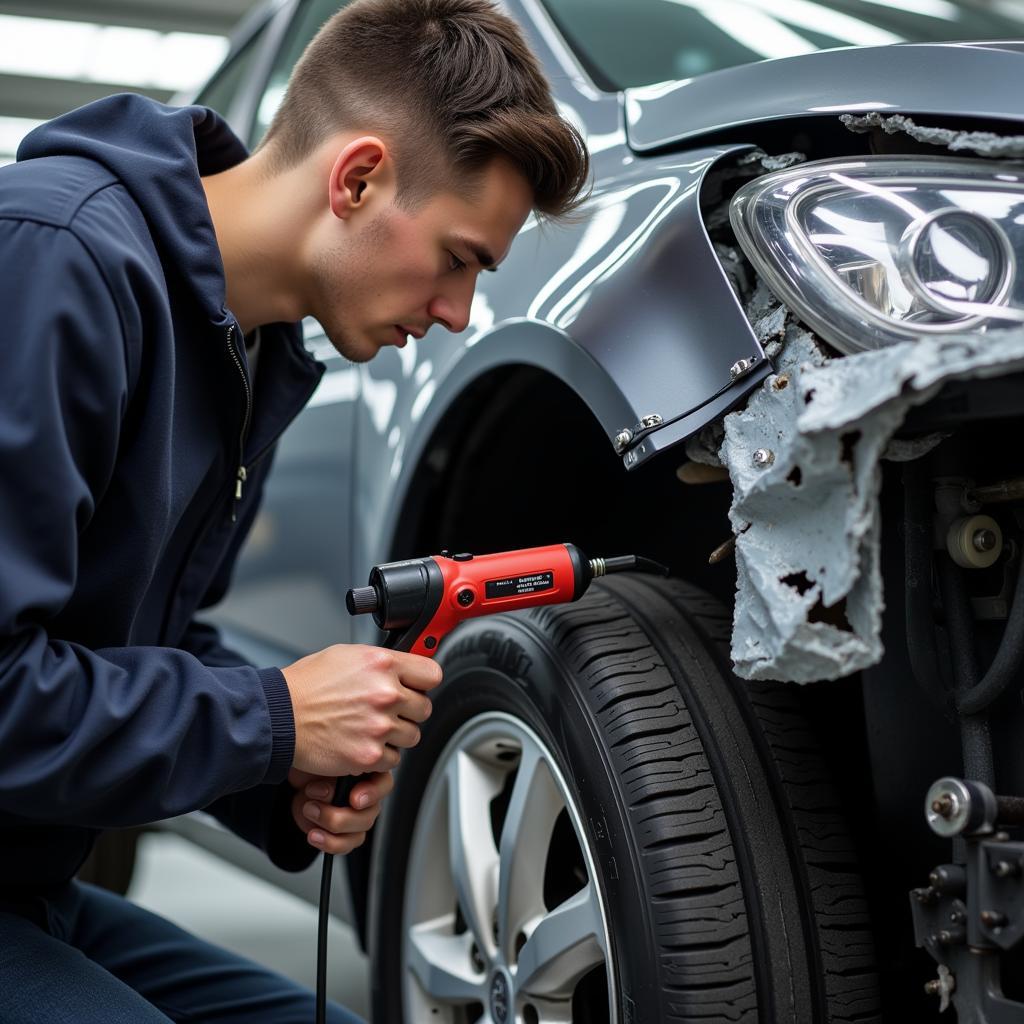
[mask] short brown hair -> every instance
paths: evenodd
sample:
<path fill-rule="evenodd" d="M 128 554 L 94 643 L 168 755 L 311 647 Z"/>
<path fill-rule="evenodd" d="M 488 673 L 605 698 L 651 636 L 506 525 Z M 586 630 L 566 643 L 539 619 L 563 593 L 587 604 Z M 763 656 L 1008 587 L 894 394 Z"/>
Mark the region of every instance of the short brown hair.
<path fill-rule="evenodd" d="M 586 145 L 577 130 L 558 114 L 544 72 L 516 24 L 487 0 L 356 0 L 326 21 L 296 65 L 283 100 L 260 147 L 267 147 L 272 171 L 295 166 L 334 132 L 348 129 L 380 132 L 395 152 L 400 202 L 411 205 L 440 189 L 453 173 L 462 187 L 496 157 L 503 157 L 519 170 L 533 189 L 535 210 L 551 217 L 563 216 L 578 205 L 590 171 Z"/>

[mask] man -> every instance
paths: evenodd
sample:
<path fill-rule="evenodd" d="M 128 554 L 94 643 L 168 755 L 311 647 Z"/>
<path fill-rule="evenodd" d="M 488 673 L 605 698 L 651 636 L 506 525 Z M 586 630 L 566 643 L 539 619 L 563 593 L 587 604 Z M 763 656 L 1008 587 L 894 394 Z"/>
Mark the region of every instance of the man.
<path fill-rule="evenodd" d="M 513 23 L 484 0 L 358 0 L 327 23 L 301 59 L 267 138 L 251 158 L 217 115 L 200 108 L 171 109 L 136 96 L 114 96 L 59 118 L 26 137 L 16 164 L 0 171 L 0 636 L 0 1019 L 6 1022 L 310 1021 L 312 996 L 269 972 L 222 952 L 109 894 L 72 881 L 100 828 L 140 824 L 205 807 L 287 869 L 305 868 L 319 850 L 342 854 L 359 845 L 376 817 L 402 750 L 417 743 L 441 670 L 426 659 L 357 646 L 332 647 L 279 670 L 250 668 L 193 615 L 220 598 L 255 511 L 276 438 L 308 399 L 323 370 L 303 350 L 296 321 L 314 315 L 343 356 L 360 362 L 437 324 L 457 332 L 466 326 L 477 273 L 501 261 L 530 211 L 557 216 L 575 205 L 588 172 L 584 144 L 556 112 L 541 72 Z M 368 772 L 345 809 L 329 802 L 337 776 Z M 332 1021 L 354 1019 L 335 1007 Z"/>

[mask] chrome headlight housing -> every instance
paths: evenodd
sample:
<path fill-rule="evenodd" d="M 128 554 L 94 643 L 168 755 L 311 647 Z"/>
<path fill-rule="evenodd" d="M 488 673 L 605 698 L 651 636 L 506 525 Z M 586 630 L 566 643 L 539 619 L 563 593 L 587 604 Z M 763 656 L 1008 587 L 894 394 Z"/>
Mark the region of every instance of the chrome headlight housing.
<path fill-rule="evenodd" d="M 742 250 L 780 299 L 825 339 L 847 354 L 932 335 L 977 330 L 1024 321 L 1024 275 L 1018 271 L 1019 256 L 1024 253 L 1024 170 L 1018 165 L 967 159 L 913 156 L 820 161 L 765 175 L 740 188 L 733 199 L 729 215 Z"/>

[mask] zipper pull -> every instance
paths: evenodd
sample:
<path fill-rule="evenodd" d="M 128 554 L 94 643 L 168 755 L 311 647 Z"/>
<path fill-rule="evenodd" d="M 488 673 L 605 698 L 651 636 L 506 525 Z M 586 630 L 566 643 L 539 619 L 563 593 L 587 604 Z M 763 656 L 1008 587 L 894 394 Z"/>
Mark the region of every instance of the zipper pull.
<path fill-rule="evenodd" d="M 236 476 L 236 484 L 234 498 L 231 509 L 231 523 L 237 522 L 237 512 L 238 504 L 241 500 L 243 492 L 243 486 L 247 479 L 247 470 L 245 466 L 239 465 Z"/>

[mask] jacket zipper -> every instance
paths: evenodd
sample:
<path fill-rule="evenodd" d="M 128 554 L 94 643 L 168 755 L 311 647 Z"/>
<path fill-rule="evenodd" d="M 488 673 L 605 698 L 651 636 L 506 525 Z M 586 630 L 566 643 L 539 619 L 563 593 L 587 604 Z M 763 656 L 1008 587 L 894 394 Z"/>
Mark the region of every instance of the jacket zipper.
<path fill-rule="evenodd" d="M 228 350 L 240 376 L 244 394 L 244 412 L 239 441 L 238 468 L 236 472 L 234 496 L 231 512 L 231 522 L 237 522 L 237 508 L 243 493 L 243 487 L 248 477 L 248 471 L 244 463 L 244 448 L 249 428 L 252 410 L 252 397 L 250 384 L 237 345 L 235 334 L 235 325 L 231 324 L 227 329 Z"/>
<path fill-rule="evenodd" d="M 246 398 L 246 408 L 240 440 L 239 470 L 236 479 L 234 504 L 236 508 L 241 485 L 245 483 L 250 472 L 258 466 L 280 438 L 281 434 L 310 398 L 313 388 L 306 393 L 299 404 L 276 432 L 266 440 L 260 449 L 252 453 L 248 466 L 241 464 L 251 416 L 251 389 L 233 341 L 235 324 L 227 328 L 227 339 L 232 358 L 242 377 Z M 191 540 L 177 572 L 171 594 L 177 594 L 195 554 L 201 547 L 216 521 L 216 508 L 223 499 L 223 495 L 215 500 L 201 522 L 198 530 Z M 160 631 L 160 643 L 166 646 L 174 605 L 173 597 L 167 603 Z M 237 521 L 237 512 L 233 510 L 232 521 Z"/>

